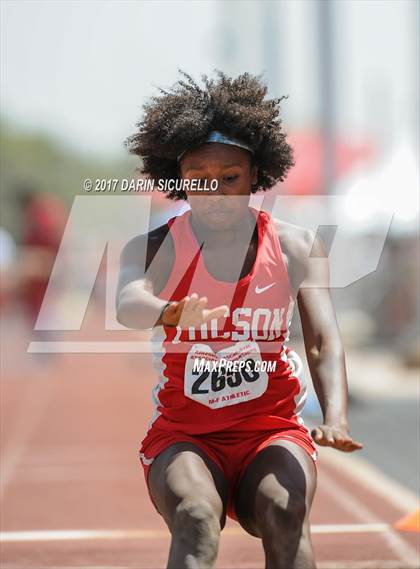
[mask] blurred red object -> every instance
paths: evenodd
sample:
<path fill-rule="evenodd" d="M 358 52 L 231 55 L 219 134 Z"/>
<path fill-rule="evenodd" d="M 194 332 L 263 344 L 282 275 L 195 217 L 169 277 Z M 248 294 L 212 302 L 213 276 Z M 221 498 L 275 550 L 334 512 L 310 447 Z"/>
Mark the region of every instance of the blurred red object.
<path fill-rule="evenodd" d="M 57 252 L 60 244 L 62 235 L 67 217 L 67 211 L 62 201 L 58 198 L 50 194 L 40 193 L 29 197 L 23 213 L 24 217 L 24 224 L 23 245 L 30 246 L 42 246 L 49 247 Z"/>
<path fill-rule="evenodd" d="M 287 136 L 287 141 L 294 148 L 295 164 L 281 186 L 281 193 L 292 195 L 314 195 L 326 193 L 323 187 L 323 168 L 325 145 L 321 131 L 306 131 L 292 132 Z M 339 178 L 348 173 L 357 164 L 370 161 L 375 153 L 374 145 L 370 140 L 362 143 L 357 143 L 344 139 L 337 135 L 335 146 L 335 176 Z"/>
<path fill-rule="evenodd" d="M 287 136 L 287 140 L 294 150 L 295 166 L 291 169 L 283 183 L 275 185 L 274 194 L 279 193 L 289 195 L 319 195 L 325 193 L 323 172 L 324 164 L 325 143 L 321 131 L 315 130 L 291 131 Z M 339 178 L 347 174 L 357 165 L 370 162 L 376 153 L 376 149 L 373 141 L 367 139 L 362 142 L 355 142 L 337 135 L 335 145 L 335 177 Z M 169 209 L 175 203 L 166 199 L 165 192 L 153 192 L 152 196 L 156 209 Z M 145 178 L 138 169 L 135 178 Z M 147 193 L 142 195 L 151 195 Z"/>
<path fill-rule="evenodd" d="M 27 194 L 22 201 L 23 225 L 22 238 L 23 252 L 21 264 L 22 282 L 22 299 L 31 320 L 35 322 L 47 287 L 50 275 L 61 241 L 67 217 L 67 210 L 63 203 L 58 197 L 45 193 Z"/>

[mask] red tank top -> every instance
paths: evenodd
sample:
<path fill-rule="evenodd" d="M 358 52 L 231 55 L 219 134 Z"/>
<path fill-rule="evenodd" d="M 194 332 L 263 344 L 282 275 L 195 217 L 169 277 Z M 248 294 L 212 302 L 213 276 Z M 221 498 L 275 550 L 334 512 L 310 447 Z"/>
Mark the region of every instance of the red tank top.
<path fill-rule="evenodd" d="M 175 261 L 167 283 L 159 295 L 161 299 L 177 301 L 195 292 L 200 296 L 207 296 L 209 309 L 225 303 L 230 307 L 227 317 L 209 322 L 199 328 L 182 329 L 159 326 L 154 328 L 152 339 L 154 346 L 154 363 L 159 375 L 159 381 L 153 391 L 154 412 L 149 427 L 195 434 L 226 430 L 266 430 L 289 427 L 303 422 L 299 415 L 306 397 L 306 386 L 300 377 L 301 362 L 297 354 L 286 347 L 294 304 L 294 299 L 278 236 L 269 213 L 249 208 L 257 219 L 258 245 L 255 261 L 251 272 L 236 282 L 218 281 L 210 275 L 204 263 L 199 244 L 190 224 L 191 210 L 169 220 L 168 224 L 175 251 Z"/>

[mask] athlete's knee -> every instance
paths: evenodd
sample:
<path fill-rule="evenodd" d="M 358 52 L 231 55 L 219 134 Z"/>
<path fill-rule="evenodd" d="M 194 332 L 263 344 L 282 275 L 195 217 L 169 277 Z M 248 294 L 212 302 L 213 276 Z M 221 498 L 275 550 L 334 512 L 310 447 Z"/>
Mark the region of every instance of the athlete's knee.
<path fill-rule="evenodd" d="M 183 499 L 177 506 L 175 510 L 171 531 L 173 536 L 183 540 L 197 544 L 205 541 L 210 550 L 214 550 L 215 555 L 217 552 L 218 542 L 221 529 L 219 517 L 214 506 L 207 500 L 201 497 Z"/>
<path fill-rule="evenodd" d="M 307 511 L 305 499 L 301 494 L 289 494 L 288 499 L 275 497 L 266 504 L 264 510 L 259 512 L 258 519 L 258 524 L 263 535 L 276 535 L 278 540 L 279 536 L 289 539 L 301 534 Z"/>

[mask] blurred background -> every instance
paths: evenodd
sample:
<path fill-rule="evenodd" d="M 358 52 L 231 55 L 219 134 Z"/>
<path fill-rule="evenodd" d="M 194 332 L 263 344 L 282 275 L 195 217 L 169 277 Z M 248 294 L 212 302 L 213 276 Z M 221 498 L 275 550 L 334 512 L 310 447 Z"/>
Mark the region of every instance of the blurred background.
<path fill-rule="evenodd" d="M 4 453 L 32 436 L 17 422 L 14 404 L 32 409 L 33 398 L 22 399 L 13 385 L 25 387 L 30 378 L 77 376 L 86 380 L 102 373 L 130 378 L 132 390 L 144 373 L 154 385 L 148 354 L 27 354 L 29 341 L 58 338 L 53 333 L 33 330 L 71 205 L 77 195 L 85 195 L 81 185 L 85 178 L 131 178 L 139 162 L 126 154 L 122 141 L 133 132 L 146 99 L 177 80 L 179 67 L 197 78 L 218 68 L 233 76 L 246 71 L 262 75 L 272 96 L 289 95 L 282 103 L 283 119 L 297 162 L 286 181 L 272 191 L 271 196 L 342 196 L 339 214 L 346 222 L 350 250 L 370 254 L 371 244 L 383 238 L 376 270 L 348 286 L 332 290 L 346 352 L 349 376 L 351 433 L 365 443 L 364 457 L 407 488 L 419 492 L 419 313 L 419 1 L 393 0 L 169 1 L 5 1 L 1 3 L 1 207 L 0 239 L 2 352 L 3 402 L 10 404 L 3 417 L 11 438 L 4 435 Z M 66 338 L 99 340 L 103 333 L 104 262 L 101 266 L 82 331 L 69 332 Z M 153 193 L 150 226 L 159 225 L 183 208 Z M 139 410 L 132 392 L 131 445 L 142 437 L 150 408 Z M 303 225 L 311 223 L 311 201 L 300 200 L 289 210 Z M 311 390 L 305 411 L 308 422 L 320 420 L 319 406 Z M 117 399 L 110 421 L 115 427 L 127 414 L 127 404 Z M 298 317 L 296 313 L 291 344 L 304 354 Z M 10 502 L 6 518 L 22 525 L 15 502 Z M 350 254 L 342 263 L 360 263 L 364 256 Z M 73 412 L 82 414 L 80 400 L 75 396 Z M 19 466 L 14 458 L 9 475 L 11 481 Z M 58 433 L 54 448 L 61 448 L 64 439 Z M 64 283 L 70 276 L 64 272 L 60 277 Z M 98 405 L 98 392 L 90 403 Z"/>

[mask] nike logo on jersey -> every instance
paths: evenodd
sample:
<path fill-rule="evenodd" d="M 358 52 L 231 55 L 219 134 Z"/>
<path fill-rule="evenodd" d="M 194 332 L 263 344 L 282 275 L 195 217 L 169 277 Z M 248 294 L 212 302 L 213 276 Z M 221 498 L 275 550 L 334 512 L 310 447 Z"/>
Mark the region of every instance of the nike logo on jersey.
<path fill-rule="evenodd" d="M 271 288 L 271 287 L 275 285 L 275 283 L 272 283 L 266 286 L 261 288 L 257 285 L 255 289 L 256 294 L 260 294 L 266 291 Z"/>

